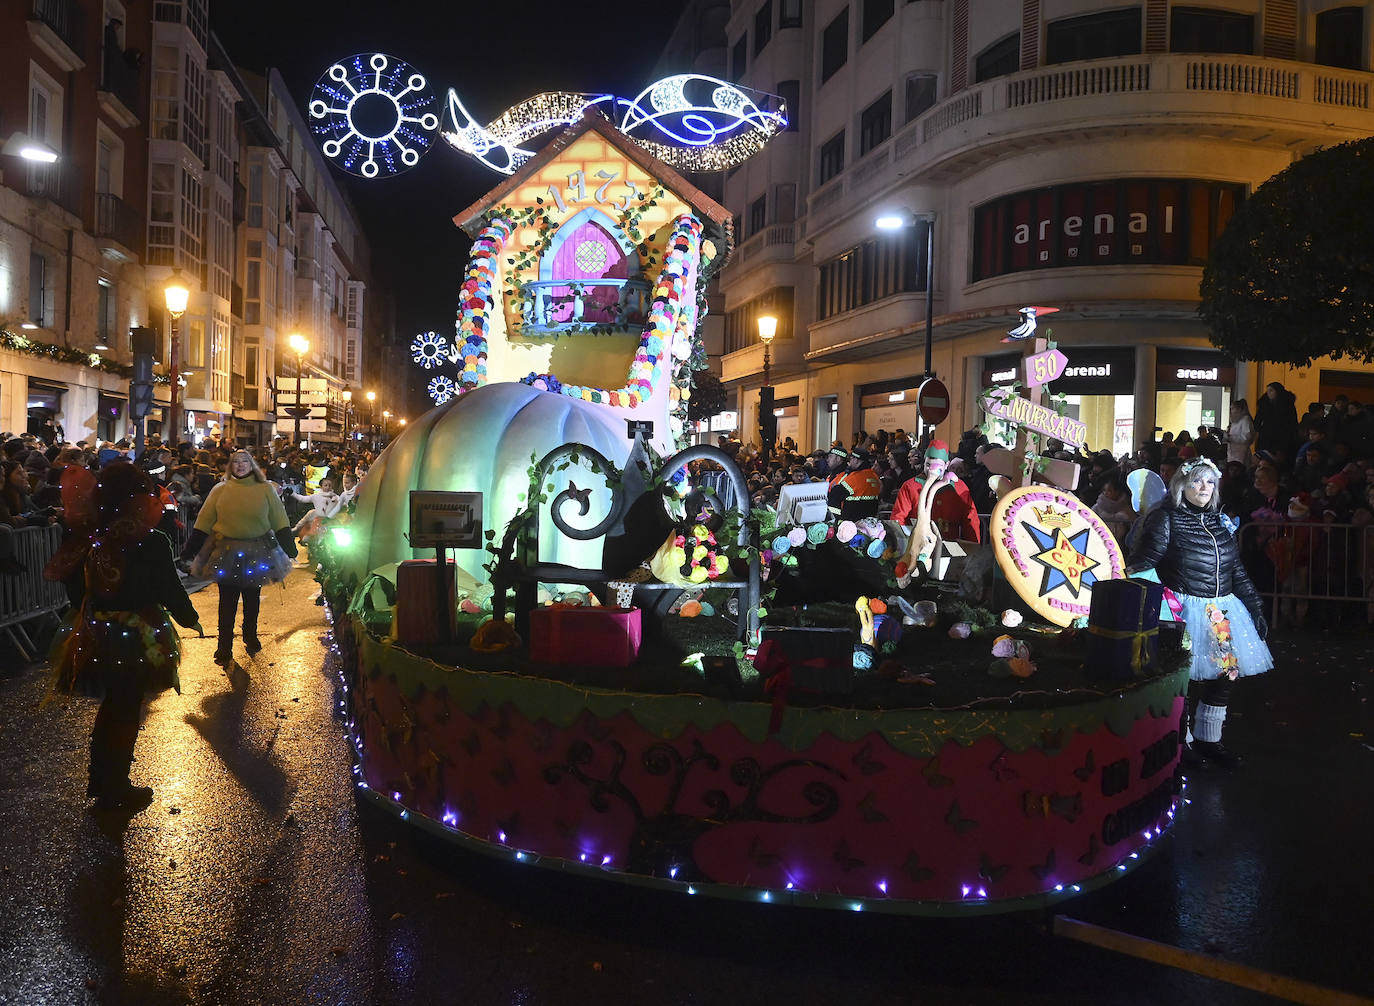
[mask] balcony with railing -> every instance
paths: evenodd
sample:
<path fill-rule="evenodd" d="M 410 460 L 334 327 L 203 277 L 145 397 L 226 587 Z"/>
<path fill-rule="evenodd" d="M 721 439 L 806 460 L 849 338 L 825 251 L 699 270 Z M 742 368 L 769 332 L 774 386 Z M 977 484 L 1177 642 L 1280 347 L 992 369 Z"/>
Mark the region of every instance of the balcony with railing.
<path fill-rule="evenodd" d="M 73 72 L 86 66 L 83 39 L 85 20 L 84 12 L 76 0 L 31 0 L 28 29 L 31 40 L 64 71 Z"/>
<path fill-rule="evenodd" d="M 641 279 L 591 279 L 535 281 L 524 284 L 525 302 L 522 331 L 528 334 L 540 334 L 567 331 L 597 326 L 622 327 L 642 324 L 647 318 L 650 284 Z"/>
<path fill-rule="evenodd" d="M 140 256 L 144 234 L 142 221 L 138 213 L 118 196 L 110 193 L 96 193 L 95 237 L 101 240 L 102 250 L 112 257 L 128 261 Z"/>
<path fill-rule="evenodd" d="M 759 265 L 774 261 L 791 262 L 794 257 L 794 224 L 789 222 L 774 224 L 764 227 L 752 235 L 739 246 L 732 256 L 732 264 L 741 264 L 748 263 Z"/>
<path fill-rule="evenodd" d="M 139 123 L 137 111 L 140 106 L 140 76 L 138 68 L 117 44 L 108 41 L 103 48 L 103 63 L 101 83 L 97 96 L 101 109 L 123 128 L 131 128 Z"/>
<path fill-rule="evenodd" d="M 30 197 L 47 200 L 74 214 L 79 213 L 74 174 L 63 170 L 60 162 L 52 164 L 27 164 L 25 176 L 25 190 Z"/>
<path fill-rule="evenodd" d="M 902 180 L 942 181 L 974 166 L 1023 149 L 1030 137 L 1043 147 L 1060 131 L 1080 142 L 1089 131 L 1115 136 L 1123 129 L 1163 129 L 1174 135 L 1198 134 L 1243 140 L 1264 137 L 1271 143 L 1292 144 L 1324 139 L 1337 142 L 1374 133 L 1374 73 L 1253 56 L 1169 53 L 1118 57 L 1043 67 L 983 82 L 946 99 L 894 135 L 890 156 L 880 147 L 808 197 L 808 231 L 839 218 L 863 192 L 877 192 Z"/>
<path fill-rule="evenodd" d="M 237 409 L 245 408 L 245 379 L 243 374 L 231 373 L 230 378 L 230 389 L 229 396 L 230 404 Z"/>

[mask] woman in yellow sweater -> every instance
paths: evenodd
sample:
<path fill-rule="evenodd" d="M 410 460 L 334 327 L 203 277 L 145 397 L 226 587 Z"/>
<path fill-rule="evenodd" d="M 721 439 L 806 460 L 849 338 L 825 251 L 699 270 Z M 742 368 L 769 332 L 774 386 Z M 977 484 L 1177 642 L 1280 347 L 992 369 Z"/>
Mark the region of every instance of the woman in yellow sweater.
<path fill-rule="evenodd" d="M 243 601 L 243 641 L 250 657 L 262 649 L 256 631 L 262 585 L 284 581 L 291 568 L 291 560 L 297 552 L 283 505 L 274 486 L 265 477 L 246 449 L 233 452 L 223 480 L 214 486 L 204 502 L 183 556 L 194 556 L 191 573 L 212 578 L 219 586 L 218 624 L 220 636 L 214 660 L 223 665 L 231 663 L 234 624 L 240 596 Z"/>

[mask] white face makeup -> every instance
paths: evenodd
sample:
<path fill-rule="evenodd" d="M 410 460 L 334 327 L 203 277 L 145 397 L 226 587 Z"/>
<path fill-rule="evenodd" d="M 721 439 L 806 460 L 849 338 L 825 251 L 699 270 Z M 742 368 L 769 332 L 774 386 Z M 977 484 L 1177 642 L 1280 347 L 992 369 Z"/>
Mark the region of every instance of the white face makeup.
<path fill-rule="evenodd" d="M 1184 489 L 1184 495 L 1188 502 L 1199 508 L 1206 508 L 1216 490 L 1216 483 L 1214 474 L 1209 470 L 1201 470 L 1189 477 Z"/>
<path fill-rule="evenodd" d="M 926 470 L 928 477 L 935 480 L 939 480 L 945 473 L 948 467 L 948 462 L 942 459 L 931 458 L 926 460 Z"/>
<path fill-rule="evenodd" d="M 241 478 L 246 476 L 251 472 L 252 466 L 251 458 L 244 454 L 236 454 L 231 458 L 230 465 L 231 473 L 237 478 Z"/>

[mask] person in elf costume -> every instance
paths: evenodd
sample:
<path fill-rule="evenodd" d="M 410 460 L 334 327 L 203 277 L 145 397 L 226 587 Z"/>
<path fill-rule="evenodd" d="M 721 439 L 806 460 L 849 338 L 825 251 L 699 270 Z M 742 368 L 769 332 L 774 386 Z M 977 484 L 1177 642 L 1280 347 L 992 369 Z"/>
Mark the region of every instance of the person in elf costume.
<path fill-rule="evenodd" d="M 1186 732 L 1185 758 L 1193 762 L 1206 761 L 1228 769 L 1240 767 L 1242 758 L 1222 745 L 1221 738 L 1230 694 L 1236 679 L 1261 673 L 1273 667 L 1273 658 L 1265 642 L 1268 630 L 1259 595 L 1242 564 L 1232 524 L 1220 510 L 1220 472 L 1211 460 L 1200 458 L 1184 462 L 1170 481 L 1168 498 L 1147 517 L 1127 564 L 1128 576 L 1152 569 L 1180 606 L 1179 620 L 1184 622 L 1192 641 L 1190 678 L 1202 685 L 1191 731 Z"/>
<path fill-rule="evenodd" d="M 925 452 L 925 469 L 922 474 L 907 480 L 898 491 L 892 514 L 892 520 L 899 525 L 908 525 L 915 520 L 925 482 L 929 479 L 945 483 L 937 488 L 931 511 L 931 519 L 938 525 L 943 540 L 981 541 L 980 524 L 975 505 L 967 485 L 949 470 L 949 449 L 945 442 L 933 438 Z"/>
<path fill-rule="evenodd" d="M 69 466 L 63 474 L 62 488 L 68 531 L 60 549 L 44 570 L 48 579 L 66 581 L 75 601 L 72 618 L 54 641 L 50 656 L 52 693 L 85 695 L 102 699 L 91 735 L 88 795 L 97 799 L 97 808 L 144 807 L 152 800 L 152 788 L 133 786 L 129 777 L 144 695 L 174 688 L 179 692 L 179 637 L 167 616 L 203 635 L 196 611 L 180 581 L 168 537 L 155 528 L 163 512 L 150 477 L 130 462 L 118 461 L 103 467 L 98 478 L 83 467 Z"/>

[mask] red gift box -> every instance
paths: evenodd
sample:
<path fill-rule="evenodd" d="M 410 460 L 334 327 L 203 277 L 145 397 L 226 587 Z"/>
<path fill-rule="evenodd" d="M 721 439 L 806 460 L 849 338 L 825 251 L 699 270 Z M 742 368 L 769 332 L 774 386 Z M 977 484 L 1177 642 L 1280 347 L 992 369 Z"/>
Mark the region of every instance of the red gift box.
<path fill-rule="evenodd" d="M 534 609 L 531 613 L 529 651 L 532 662 L 621 667 L 629 666 L 637 659 L 642 638 L 641 610 L 637 608 L 588 607 L 565 605 L 553 605 Z"/>

